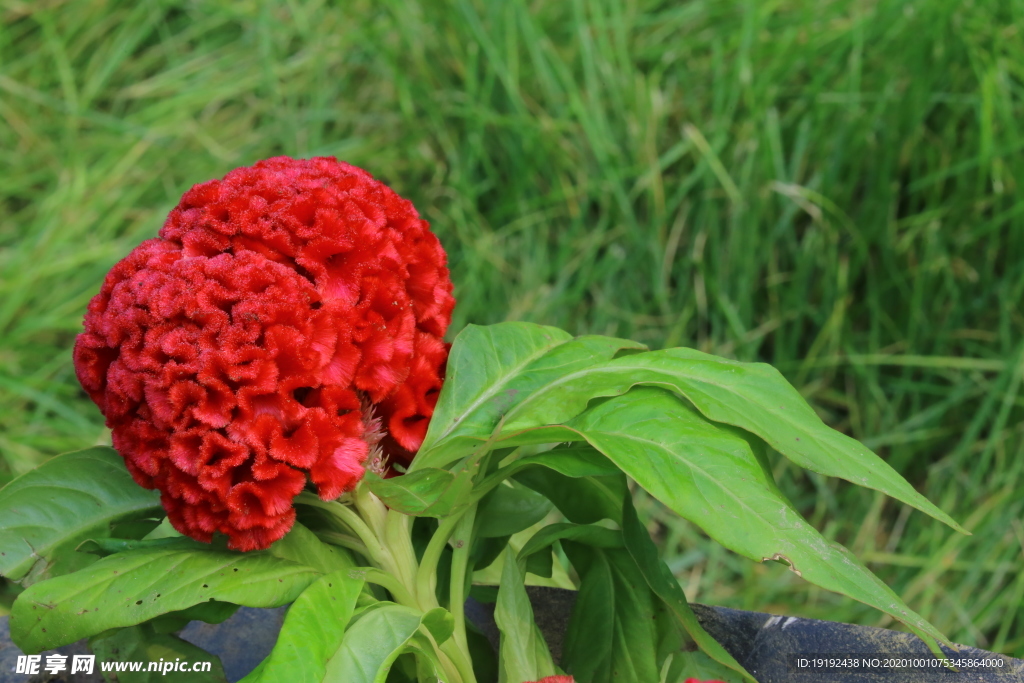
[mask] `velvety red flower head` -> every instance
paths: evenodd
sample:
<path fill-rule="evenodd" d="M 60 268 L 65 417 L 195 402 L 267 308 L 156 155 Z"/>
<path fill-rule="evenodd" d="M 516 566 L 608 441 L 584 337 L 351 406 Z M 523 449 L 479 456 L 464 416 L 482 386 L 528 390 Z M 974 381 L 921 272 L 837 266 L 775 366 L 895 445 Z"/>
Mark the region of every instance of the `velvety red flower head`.
<path fill-rule="evenodd" d="M 454 303 L 444 250 L 412 205 L 360 168 L 324 156 L 304 161 L 278 156 L 191 188 L 168 217 L 159 238 L 144 241 L 110 271 L 100 291 L 91 301 L 73 354 L 78 379 L 105 416 L 115 445 L 138 484 L 159 490 L 171 523 L 181 532 L 204 542 L 223 532 L 234 549 L 264 549 L 290 529 L 296 516 L 291 502 L 310 480 L 325 501 L 355 487 L 371 451 L 384 449 L 386 456 L 407 462 L 421 444 L 441 386 L 448 348 L 442 341 Z"/>

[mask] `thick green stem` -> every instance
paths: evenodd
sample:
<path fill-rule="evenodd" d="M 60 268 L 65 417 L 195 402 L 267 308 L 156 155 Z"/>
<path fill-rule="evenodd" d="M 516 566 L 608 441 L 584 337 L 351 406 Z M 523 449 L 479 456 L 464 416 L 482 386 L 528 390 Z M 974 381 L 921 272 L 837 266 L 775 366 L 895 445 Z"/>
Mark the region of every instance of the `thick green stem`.
<path fill-rule="evenodd" d="M 326 502 L 307 492 L 301 492 L 298 498 L 297 502 L 322 509 L 331 514 L 334 519 L 340 522 L 353 532 L 365 546 L 368 558 L 375 564 L 383 568 L 390 564 L 390 556 L 386 549 L 382 546 L 377 537 L 356 512 L 347 506 L 336 501 Z"/>
<path fill-rule="evenodd" d="M 418 594 L 416 579 L 419 567 L 414 549 L 412 545 L 411 534 L 412 518 L 394 510 L 389 510 L 386 514 L 384 543 L 390 551 L 394 560 L 395 569 L 399 579 L 418 599 L 419 607 L 425 611 L 438 606 L 435 598 L 432 594 L 428 596 Z"/>
<path fill-rule="evenodd" d="M 416 591 L 418 596 L 435 595 L 437 566 L 444 548 L 459 522 L 461 515 L 453 515 L 441 520 L 438 528 L 432 537 L 421 559 L 416 578 Z"/>
<path fill-rule="evenodd" d="M 456 527 L 453 540 L 453 555 L 451 571 L 450 592 L 450 610 L 453 615 L 455 628 L 453 635 L 460 649 L 468 653 L 468 645 L 465 627 L 464 605 L 469 571 L 468 563 L 470 556 L 477 507 L 474 503 L 466 512 Z"/>
<path fill-rule="evenodd" d="M 381 586 L 391 593 L 392 596 L 397 603 L 410 608 L 417 609 L 418 605 L 417 601 L 405 586 L 393 575 L 374 568 L 360 570 L 364 579 L 369 582 Z"/>
<path fill-rule="evenodd" d="M 373 530 L 378 538 L 385 539 L 385 528 L 388 509 L 370 490 L 368 486 L 358 485 L 353 494 L 353 502 L 360 515 Z"/>
<path fill-rule="evenodd" d="M 476 679 L 468 653 L 468 649 L 462 648 L 451 638 L 440 646 L 441 651 L 451 659 L 455 666 L 459 674 L 465 683 L 476 683 Z"/>
<path fill-rule="evenodd" d="M 359 541 L 356 537 L 336 532 L 321 530 L 316 533 L 320 539 L 330 544 L 339 546 L 353 551 L 368 559 L 370 558 L 369 552 L 364 544 Z"/>
<path fill-rule="evenodd" d="M 396 602 L 425 612 L 438 606 L 436 595 L 436 567 L 452 533 L 457 533 L 452 571 L 451 597 L 455 630 L 453 637 L 440 646 L 432 644 L 453 683 L 476 683 L 466 637 L 463 604 L 465 597 L 470 544 L 476 510 L 475 504 L 464 511 L 441 520 L 437 531 L 431 539 L 421 561 L 417 562 L 411 538 L 412 518 L 396 511 L 390 510 L 365 486 L 358 486 L 351 496 L 355 509 L 339 502 L 324 502 L 311 493 L 301 493 L 298 502 L 319 508 L 329 513 L 331 520 L 355 535 L 326 531 L 320 532 L 324 541 L 349 548 L 365 556 L 374 567 L 363 570 L 365 580 L 384 587 Z"/>

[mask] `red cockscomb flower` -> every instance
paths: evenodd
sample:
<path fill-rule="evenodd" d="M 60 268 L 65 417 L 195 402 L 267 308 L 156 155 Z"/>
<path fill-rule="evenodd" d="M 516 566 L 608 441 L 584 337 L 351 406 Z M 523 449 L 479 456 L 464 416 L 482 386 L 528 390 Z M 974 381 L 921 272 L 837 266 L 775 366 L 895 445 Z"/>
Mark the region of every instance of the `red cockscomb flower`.
<path fill-rule="evenodd" d="M 412 204 L 359 168 L 325 157 L 304 160 L 276 157 L 191 188 L 168 217 L 159 238 L 145 241 L 114 267 L 90 304 L 73 352 L 78 379 L 105 416 L 116 447 L 138 484 L 158 490 L 175 529 L 204 542 L 215 532 L 228 534 L 230 547 L 243 550 L 263 549 L 284 535 L 295 521 L 292 501 L 310 479 L 323 499 L 332 499 L 354 487 L 374 446 L 405 462 L 421 444 L 440 388 L 448 350 L 442 339 L 454 304 L 445 253 Z"/>

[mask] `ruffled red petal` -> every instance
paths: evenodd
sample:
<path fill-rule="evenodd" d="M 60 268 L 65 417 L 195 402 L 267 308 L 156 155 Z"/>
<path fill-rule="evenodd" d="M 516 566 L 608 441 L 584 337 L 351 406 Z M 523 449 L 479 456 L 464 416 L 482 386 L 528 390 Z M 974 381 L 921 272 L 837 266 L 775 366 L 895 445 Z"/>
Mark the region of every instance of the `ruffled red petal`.
<path fill-rule="evenodd" d="M 130 473 L 140 485 L 159 489 L 170 520 L 180 532 L 208 542 L 214 533 L 227 534 L 232 547 L 244 550 L 264 548 L 288 531 L 296 515 L 290 504 L 309 479 L 325 500 L 352 489 L 363 475 L 365 459 L 377 442 L 405 461 L 421 444 L 443 377 L 448 348 L 442 342 L 454 303 L 444 250 L 411 204 L 364 171 L 329 157 L 299 160 L 279 156 L 191 188 L 168 217 L 159 237 L 142 243 L 110 271 L 98 295 L 90 303 L 73 355 L 80 383 L 103 412 Z M 368 427 L 370 406 L 380 414 L 385 434 Z"/>

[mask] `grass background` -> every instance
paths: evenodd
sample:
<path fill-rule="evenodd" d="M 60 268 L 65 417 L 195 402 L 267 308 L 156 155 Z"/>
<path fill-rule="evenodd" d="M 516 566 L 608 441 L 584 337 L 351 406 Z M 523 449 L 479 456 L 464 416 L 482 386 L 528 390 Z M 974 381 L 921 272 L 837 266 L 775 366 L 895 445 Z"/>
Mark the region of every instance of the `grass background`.
<path fill-rule="evenodd" d="M 849 547 L 923 615 L 956 641 L 1024 657 L 1024 413 L 1021 297 L 1024 284 L 1022 85 L 1024 81 L 1024 3 L 1019 0 L 803 0 L 650 2 L 645 0 L 347 3 L 339 10 L 316 0 L 205 1 L 0 0 L 0 484 L 53 454 L 106 440 L 100 416 L 74 380 L 70 350 L 87 302 L 112 264 L 155 231 L 185 188 L 270 155 L 335 155 L 369 170 L 415 202 L 447 246 L 459 301 L 453 326 L 520 319 L 642 340 L 655 348 L 683 344 L 726 356 L 776 363 L 830 424 L 864 441 L 975 534 L 966 538 L 879 495 L 776 464 L 779 483 L 820 530 Z M 812 587 L 778 565 L 758 565 L 732 555 L 648 501 L 643 507 L 689 597 L 719 605 L 890 626 L 877 612 Z"/>

